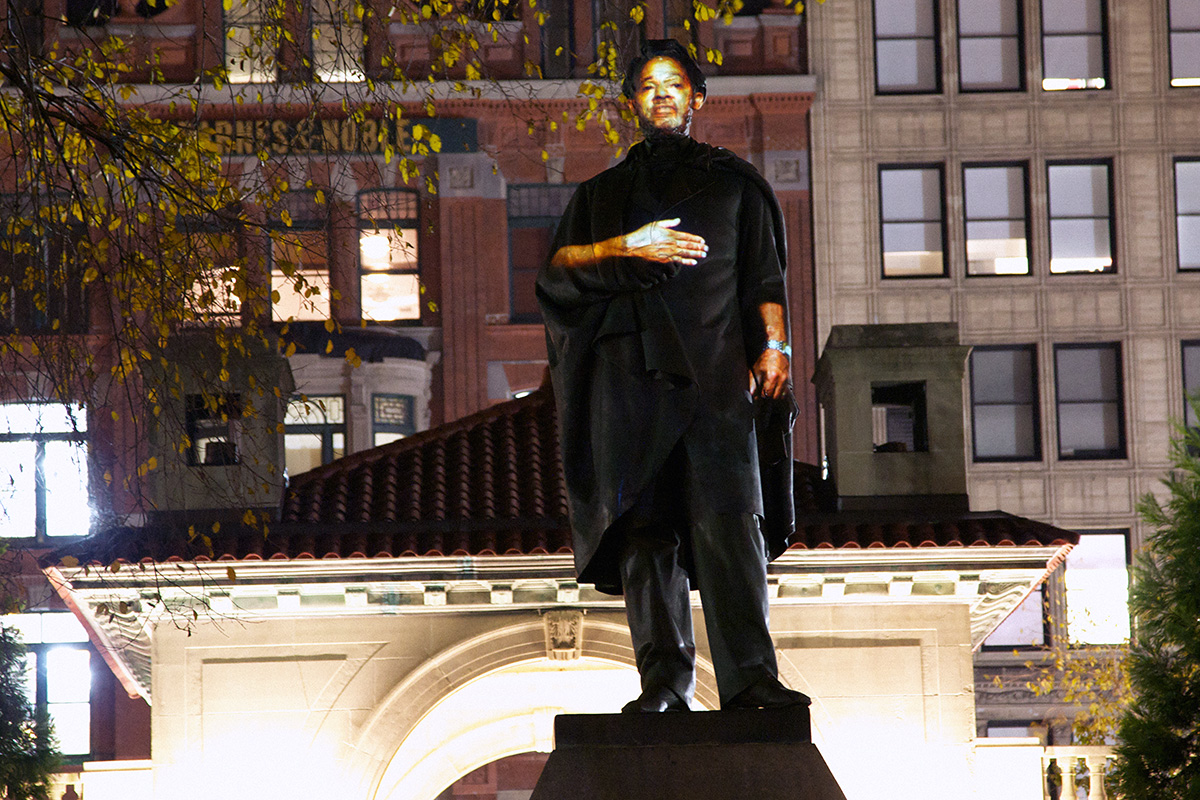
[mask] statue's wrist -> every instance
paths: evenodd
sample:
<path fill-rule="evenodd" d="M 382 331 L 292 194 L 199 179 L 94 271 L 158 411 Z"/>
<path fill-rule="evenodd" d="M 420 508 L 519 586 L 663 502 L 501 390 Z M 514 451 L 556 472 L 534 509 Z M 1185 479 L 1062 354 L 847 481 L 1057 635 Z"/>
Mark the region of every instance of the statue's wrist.
<path fill-rule="evenodd" d="M 781 353 L 790 359 L 792 352 L 790 345 L 786 340 L 774 339 L 768 339 L 763 350 L 774 350 Z"/>

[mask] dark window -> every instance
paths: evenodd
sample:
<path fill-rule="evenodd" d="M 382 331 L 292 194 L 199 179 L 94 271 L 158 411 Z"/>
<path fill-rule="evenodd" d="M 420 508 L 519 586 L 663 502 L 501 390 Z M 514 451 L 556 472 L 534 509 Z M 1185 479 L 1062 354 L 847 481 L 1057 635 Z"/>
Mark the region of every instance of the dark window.
<path fill-rule="evenodd" d="M 1057 345 L 1054 352 L 1055 358 L 1059 456 L 1063 459 L 1124 459 L 1126 451 L 1124 429 L 1121 355 L 1119 343 Z"/>
<path fill-rule="evenodd" d="M 1102 89 L 1107 87 L 1107 70 L 1105 8 L 1104 0 L 1041 0 L 1042 20 L 1043 77 L 1042 86 L 1043 90 Z"/>
<path fill-rule="evenodd" d="M 1052 163 L 1048 165 L 1050 249 L 1050 273 L 1094 273 L 1114 271 L 1114 236 L 1112 220 L 1111 164 L 1105 163 Z"/>
<path fill-rule="evenodd" d="M 1178 268 L 1182 270 L 1200 269 L 1200 160 L 1180 159 L 1175 162 L 1175 183 Z"/>
<path fill-rule="evenodd" d="M 536 276 L 550 255 L 549 248 L 560 219 L 575 189 L 575 184 L 531 184 L 511 186 L 508 191 L 508 217 L 510 252 L 510 321 L 515 322 L 541 322 L 541 316 L 534 292 Z"/>
<path fill-rule="evenodd" d="M 974 165 L 963 168 L 966 242 L 968 275 L 1020 275 L 1029 273 L 1027 171 L 1025 165 Z"/>
<path fill-rule="evenodd" d="M 1019 91 L 1025 89 L 1021 28 L 1021 13 L 1019 0 L 958 0 L 958 19 L 960 87 L 963 91 Z"/>
<path fill-rule="evenodd" d="M 0 403 L 0 538 L 36 538 L 85 535 L 90 532 L 91 516 L 86 438 L 87 420 L 83 408 L 77 404 L 43 403 Z"/>
<path fill-rule="evenodd" d="M 638 52 L 645 39 L 644 20 L 635 21 L 631 14 L 634 7 L 643 8 L 636 0 L 591 0 L 594 30 L 595 30 L 594 42 L 596 60 L 614 70 L 624 69 L 628 56 L 624 55 Z"/>
<path fill-rule="evenodd" d="M 1195 409 L 1190 401 L 1200 402 L 1200 341 L 1184 341 L 1182 345 L 1183 375 L 1183 386 L 1185 406 L 1185 421 L 1187 426 L 1191 428 L 1200 428 L 1200 420 Z"/>
<path fill-rule="evenodd" d="M 906 93 L 936 93 L 941 91 L 940 60 L 936 6 L 935 0 L 874 0 L 875 63 L 877 92 L 881 94 Z"/>
<path fill-rule="evenodd" d="M 928 428 L 926 404 L 926 388 L 924 382 L 903 382 L 899 383 L 872 383 L 871 388 L 872 418 L 872 434 L 874 451 L 879 453 L 898 452 L 928 452 Z"/>
<path fill-rule="evenodd" d="M 45 221 L 67 214 L 55 200 L 43 205 L 15 195 L 0 196 L 0 213 L 4 218 L 4 229 L 0 231 L 0 332 L 47 333 L 82 333 L 88 329 L 88 317 L 79 246 L 87 237 L 86 226 Z"/>
<path fill-rule="evenodd" d="M 880 168 L 881 232 L 883 277 L 920 277 L 943 276 L 945 272 L 944 247 L 944 216 L 942 167 L 938 166 L 894 166 Z"/>
<path fill-rule="evenodd" d="M 190 466 L 228 466 L 238 464 L 240 459 L 241 427 L 242 412 L 240 398 L 237 394 L 195 394 L 186 396 L 186 431 L 189 443 L 188 462 Z"/>
<path fill-rule="evenodd" d="M 119 10 L 117 0 L 66 0 L 66 23 L 73 27 L 80 28 L 105 25 Z"/>
<path fill-rule="evenodd" d="M 409 436 L 416 432 L 414 416 L 415 412 L 415 398 L 409 395 L 389 394 L 374 394 L 372 400 L 372 420 L 373 446 L 379 446 Z"/>
<path fill-rule="evenodd" d="M 360 193 L 358 197 L 359 239 L 359 252 L 362 318 L 375 321 L 419 320 L 421 310 L 418 236 L 419 194 L 409 190 L 373 190 Z"/>
<path fill-rule="evenodd" d="M 973 349 L 970 361 L 973 445 L 975 461 L 1028 461 L 1041 459 L 1039 415 L 1037 395 L 1037 365 L 1035 347 L 1030 346 L 981 346 Z"/>
<path fill-rule="evenodd" d="M 574 39 L 574 3 L 570 0 L 548 0 L 538 5 L 539 11 L 545 10 L 545 17 L 541 25 L 541 46 L 542 72 L 544 78 L 566 78 L 571 76 L 575 46 Z"/>
<path fill-rule="evenodd" d="M 1200 4 L 1192 0 L 1169 0 L 1170 54 L 1170 82 L 1172 86 L 1200 86 Z"/>
<path fill-rule="evenodd" d="M 285 415 L 285 460 L 288 476 L 295 476 L 342 457 L 345 453 L 345 398 L 340 395 L 302 395 L 289 401 Z"/>

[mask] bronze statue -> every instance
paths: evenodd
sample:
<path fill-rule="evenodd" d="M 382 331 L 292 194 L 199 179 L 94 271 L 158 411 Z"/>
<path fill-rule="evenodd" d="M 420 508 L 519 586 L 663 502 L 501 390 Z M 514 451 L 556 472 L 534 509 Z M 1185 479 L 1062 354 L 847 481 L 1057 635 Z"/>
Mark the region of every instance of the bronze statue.
<path fill-rule="evenodd" d="M 580 185 L 565 212 L 536 287 L 546 322 L 551 372 L 559 413 L 576 564 L 580 579 L 608 592 L 624 594 L 643 692 L 625 712 L 687 710 L 696 685 L 689 585 L 699 588 L 723 709 L 808 705 L 809 698 L 780 684 L 767 618 L 766 562 L 784 548 L 793 528 L 790 435 L 795 406 L 791 391 L 784 269 L 786 257 L 782 214 L 769 186 L 753 167 L 730 152 L 689 138 L 691 119 L 705 102 L 705 78 L 686 50 L 673 40 L 649 41 L 629 67 L 623 88 L 644 136 L 623 162 Z"/>

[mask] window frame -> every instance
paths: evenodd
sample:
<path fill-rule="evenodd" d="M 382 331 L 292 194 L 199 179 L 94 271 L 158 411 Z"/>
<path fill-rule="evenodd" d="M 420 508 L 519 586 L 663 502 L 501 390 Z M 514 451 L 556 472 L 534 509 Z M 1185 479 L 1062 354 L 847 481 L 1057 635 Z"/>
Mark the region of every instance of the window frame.
<path fill-rule="evenodd" d="M 1174 74 L 1175 64 L 1175 37 L 1177 33 L 1200 35 L 1200 27 L 1194 28 L 1176 28 L 1173 22 L 1171 9 L 1173 4 L 1173 0 L 1167 1 L 1168 49 L 1168 87 L 1173 88 L 1188 88 L 1200 86 L 1200 75 L 1194 76 L 1177 78 Z"/>
<path fill-rule="evenodd" d="M 359 295 L 358 315 L 360 319 L 368 319 L 382 325 L 420 325 L 425 315 L 425 308 L 422 302 L 422 250 L 421 241 L 422 197 L 419 191 L 402 187 L 380 187 L 358 191 L 355 198 L 357 288 Z M 417 278 L 417 316 L 378 320 L 367 317 L 363 310 L 362 296 L 364 275 L 412 275 Z M 361 240 L 364 231 L 383 231 L 412 230 L 416 241 L 415 266 L 411 268 L 391 268 L 384 270 L 364 270 L 362 259 Z M 411 218 L 390 217 L 372 218 L 364 217 L 362 200 L 365 195 L 404 195 L 412 198 L 414 214 Z"/>
<path fill-rule="evenodd" d="M 1108 18 L 1108 5 L 1106 0 L 1094 0 L 1098 5 L 1100 29 L 1098 33 L 1076 31 L 1069 33 L 1046 33 L 1046 3 L 1055 0 L 1039 0 L 1038 7 L 1040 25 L 1039 36 L 1041 47 L 1041 66 L 1042 78 L 1040 87 L 1042 91 L 1055 93 L 1063 91 L 1070 93 L 1082 90 L 1103 91 L 1111 88 L 1110 38 Z M 1099 37 L 1101 50 L 1100 55 L 1102 75 L 1097 77 L 1103 85 L 1090 86 L 1086 83 L 1098 79 L 1093 77 L 1077 78 L 1056 78 L 1046 77 L 1046 45 L 1048 38 L 1085 37 Z M 1047 88 L 1046 84 L 1047 80 L 1060 80 L 1064 81 L 1083 80 L 1085 85 L 1075 86 L 1066 86 Z"/>
<path fill-rule="evenodd" d="M 333 282 L 334 270 L 330 225 L 331 217 L 328 198 L 324 203 L 317 202 L 317 189 L 296 189 L 284 193 L 280 200 L 279 208 L 288 211 L 291 224 L 286 224 L 278 214 L 272 214 L 268 219 L 266 227 L 268 232 L 267 271 L 271 292 L 275 291 L 275 278 L 277 258 L 277 248 L 283 243 L 279 239 L 290 234 L 320 233 L 324 243 L 324 266 L 325 286 L 320 288 L 329 293 L 325 300 L 328 305 L 328 317 L 297 316 L 293 318 L 280 318 L 276 316 L 276 303 L 271 302 L 271 318 L 275 324 L 317 322 L 334 317 L 333 296 L 335 287 Z M 311 197 L 316 216 L 307 216 L 300 213 L 306 205 L 301 202 L 301 197 Z M 310 297 L 303 297 L 299 308 L 315 313 L 317 303 Z M 294 282 L 294 278 L 283 277 L 288 281 Z M 297 265 L 297 272 L 305 272 Z"/>
<path fill-rule="evenodd" d="M 1004 278 L 1026 278 L 1033 275 L 1033 243 L 1031 233 L 1032 203 L 1030 173 L 1030 165 L 1028 161 L 1015 160 L 1011 161 L 983 162 L 977 161 L 963 162 L 961 166 L 963 221 L 963 239 L 964 273 L 968 279 L 979 278 L 985 279 Z M 972 219 L 969 215 L 966 174 L 969 169 L 987 169 L 990 168 L 1018 168 L 1022 171 L 1023 189 L 1023 218 L 1026 247 L 1026 255 L 1027 269 L 1025 273 L 973 273 L 970 268 L 969 247 L 970 239 L 967 229 Z M 979 218 L 974 221 L 1012 221 L 1011 218 Z"/>
<path fill-rule="evenodd" d="M 1200 170 L 1200 156 L 1177 156 L 1172 161 L 1172 183 L 1174 206 L 1176 248 L 1175 246 L 1176 264 L 1176 271 L 1180 273 L 1200 273 L 1200 262 L 1195 266 L 1184 267 L 1181 249 L 1181 239 L 1179 231 L 1179 223 L 1181 216 L 1196 219 L 1200 224 L 1200 211 L 1192 212 L 1185 214 L 1180 213 L 1179 173 L 1178 168 L 1181 163 L 1195 164 Z M 1200 195 L 1200 185 L 1197 185 L 1197 194 Z"/>
<path fill-rule="evenodd" d="M 70 542 L 88 535 L 92 524 L 89 520 L 89 530 L 79 535 L 54 536 L 47 533 L 49 488 L 45 472 L 46 444 L 50 442 L 68 442 L 83 445 L 83 452 L 87 494 L 91 495 L 92 483 L 86 408 L 80 407 L 75 411 L 86 425 L 69 432 L 35 432 L 9 433 L 0 431 L 0 443 L 21 442 L 33 442 L 35 446 L 34 469 L 34 533 L 29 536 L 0 537 L 0 541 L 11 543 L 32 543 Z M 42 406 L 57 406 L 62 404 L 54 402 L 24 402 L 0 403 L 0 405 Z"/>
<path fill-rule="evenodd" d="M 1191 393 L 1200 403 L 1200 367 L 1198 367 L 1196 375 L 1190 377 L 1188 369 L 1188 350 L 1196 349 L 1198 363 L 1200 363 L 1200 339 L 1183 339 L 1180 344 L 1182 393 L 1184 412 L 1184 423 L 1187 427 L 1195 429 L 1200 428 L 1200 419 L 1194 415 L 1189 400 L 1189 377 L 1194 380 L 1195 388 Z"/>
<path fill-rule="evenodd" d="M 962 0 L 955 0 L 956 20 L 956 34 L 958 65 L 958 92 L 965 94 L 989 94 L 1023 92 L 1027 91 L 1027 59 L 1025 37 L 1025 18 L 1024 3 L 1020 0 L 1005 0 L 1013 3 L 1015 7 L 1014 11 L 1016 18 L 1016 30 L 1014 34 L 998 36 L 964 35 L 962 31 Z M 1008 88 L 973 88 L 965 86 L 963 82 L 963 54 L 962 45 L 963 41 L 973 39 L 1014 39 L 1017 47 L 1017 86 Z"/>
<path fill-rule="evenodd" d="M 55 210 L 68 199 L 62 194 L 44 194 L 40 199 L 47 205 L 39 206 L 26 195 L 0 192 L 0 213 L 28 216 L 37 231 L 27 230 L 14 237 L 3 236 L 5 242 L 12 238 L 31 251 L 22 255 L 29 259 L 31 267 L 35 260 L 43 267 L 39 282 L 32 292 L 8 281 L 0 284 L 0 293 L 6 293 L 7 308 L 0 308 L 0 334 L 11 334 L 19 331 L 24 334 L 84 334 L 90 328 L 90 309 L 87 289 L 83 281 L 83 270 L 70 244 L 76 245 L 88 237 L 88 227 L 82 223 L 48 223 L 41 219 L 46 208 Z M 52 244 L 55 240 L 61 241 L 60 263 L 64 271 L 60 285 L 56 285 L 50 276 Z M 44 311 L 33 307 L 31 295 L 39 291 L 46 292 L 48 308 Z M 29 327 L 22 328 L 19 323 L 24 313 L 29 315 Z M 0 264 L 6 248 L 0 244 Z M 13 253 L 9 263 L 15 263 L 18 255 Z M 28 312 L 23 312 L 20 306 L 29 305 Z"/>
<path fill-rule="evenodd" d="M 286 409 L 285 410 L 284 436 L 285 440 L 285 467 L 286 465 L 286 440 L 288 435 L 295 434 L 319 435 L 321 439 L 321 466 L 330 463 L 335 459 L 334 436 L 340 433 L 343 437 L 342 449 L 345 456 L 347 431 L 346 414 L 346 394 L 318 394 L 296 393 L 289 398 L 289 406 L 292 402 L 315 406 L 321 410 L 323 401 L 333 398 L 341 399 L 342 406 L 342 423 L 325 422 L 311 423 L 286 423 Z M 322 409 L 322 416 L 327 413 Z"/>
<path fill-rule="evenodd" d="M 1121 642 L 1088 642 L 1076 641 L 1072 631 L 1070 605 L 1072 591 L 1068 584 L 1070 571 L 1069 564 L 1070 554 L 1068 554 L 1064 567 L 1062 587 L 1063 597 L 1063 628 L 1062 633 L 1063 643 L 1072 648 L 1094 647 L 1098 648 L 1119 647 Z M 1133 625 L 1128 603 L 1128 592 L 1131 587 L 1133 561 L 1132 536 L 1129 528 L 1107 528 L 1105 529 L 1073 529 L 1080 537 L 1081 543 L 1087 536 L 1108 535 L 1120 535 L 1123 539 L 1123 552 L 1126 576 L 1126 613 L 1131 633 Z"/>
<path fill-rule="evenodd" d="M 281 58 L 285 24 L 283 19 L 270 19 L 268 14 L 256 13 L 239 16 L 234 12 L 239 0 L 234 0 L 233 6 L 227 11 L 222 3 L 221 14 L 222 64 L 227 82 L 231 84 L 270 84 L 282 82 L 282 69 Z M 236 78 L 232 70 L 230 47 L 234 43 L 228 32 L 233 28 L 245 28 L 250 30 L 252 36 L 260 35 L 265 39 L 270 31 L 275 37 L 273 53 L 261 53 L 252 66 L 240 69 Z M 244 0 L 243 7 L 257 2 L 261 4 L 262 0 Z M 269 67 L 259 70 L 258 66 L 265 63 L 268 58 L 270 62 Z M 264 50 L 268 44 L 264 41 Z"/>
<path fill-rule="evenodd" d="M 1120 461 L 1128 458 L 1128 447 L 1126 426 L 1124 361 L 1122 343 L 1118 342 L 1076 342 L 1055 344 L 1053 348 L 1055 392 L 1056 440 L 1058 460 L 1066 462 L 1106 461 Z M 1115 376 L 1116 400 L 1062 401 L 1058 353 L 1070 350 L 1102 350 L 1111 350 L 1115 356 Z M 1102 453 L 1083 455 L 1064 455 L 1062 437 L 1062 406 L 1086 403 L 1087 402 L 1113 403 L 1117 411 L 1117 447 Z"/>
<path fill-rule="evenodd" d="M 515 267 L 513 229 L 549 229 L 552 244 L 555 230 L 561 219 L 562 214 L 579 184 L 573 183 L 552 184 L 544 183 L 520 183 L 507 186 L 506 202 L 508 241 L 508 278 L 509 322 L 515 324 L 542 324 L 541 313 L 518 313 L 515 306 L 518 271 Z M 561 210 L 557 215 L 545 214 L 534 215 L 528 214 L 517 215 L 512 212 L 516 203 L 514 194 L 528 190 L 544 190 L 569 192 Z M 522 268 L 519 272 L 523 275 L 529 271 Z"/>
<path fill-rule="evenodd" d="M 943 74 L 944 55 L 942 51 L 941 34 L 940 4 L 938 0 L 929 0 L 932 17 L 931 24 L 932 35 L 927 37 L 921 36 L 880 36 L 878 25 L 877 3 L 882 0 L 872 0 L 871 7 L 872 64 L 875 94 L 881 96 L 932 95 L 944 93 Z M 930 39 L 933 44 L 933 66 L 934 86 L 930 89 L 881 89 L 879 78 L 879 41 L 925 41 Z"/>
<path fill-rule="evenodd" d="M 1045 162 L 1046 194 L 1047 266 L 1050 276 L 1079 276 L 1116 275 L 1119 270 L 1117 243 L 1117 223 L 1115 218 L 1116 198 L 1114 183 L 1114 165 L 1111 159 L 1102 158 L 1098 159 L 1050 159 Z M 1053 221 L 1059 220 L 1100 219 L 1100 217 L 1055 217 L 1051 209 L 1052 200 L 1050 172 L 1052 168 L 1061 166 L 1104 166 L 1106 171 L 1106 180 L 1107 214 L 1109 249 L 1111 264 L 1107 269 L 1094 271 L 1073 271 L 1055 272 L 1053 268 L 1054 252 Z"/>
<path fill-rule="evenodd" d="M 95 709 L 93 697 L 96 687 L 96 666 L 99 661 L 98 656 L 84 632 L 83 638 L 47 642 L 41 635 L 36 642 L 26 639 L 20 625 L 15 625 L 27 654 L 33 659 L 34 696 L 27 699 L 37 713 L 48 712 L 50 706 L 49 697 L 49 681 L 47 655 L 56 650 L 76 650 L 88 653 L 90 683 L 88 689 L 87 707 L 89 722 L 88 729 L 89 751 L 81 753 L 62 753 L 63 764 L 74 765 L 91 760 L 95 749 L 91 720 Z M 36 615 L 43 619 L 47 616 L 70 615 L 70 611 L 58 611 L 36 610 L 14 615 L 22 617 Z M 5 615 L 0 615 L 0 624 L 5 624 Z M 79 701 L 71 705 L 85 705 Z"/>
<path fill-rule="evenodd" d="M 412 395 L 393 392 L 376 392 L 371 395 L 370 417 L 371 427 L 371 441 L 372 447 L 384 446 L 389 443 L 377 444 L 377 434 L 399 434 L 403 438 L 416 434 L 416 397 Z M 377 416 L 377 403 L 379 399 L 405 400 L 408 408 L 409 422 L 405 425 L 394 423 L 379 423 Z"/>
<path fill-rule="evenodd" d="M 313 81 L 321 83 L 363 83 L 366 79 L 366 35 L 365 26 L 366 18 L 354 20 L 353 2 L 347 14 L 345 9 L 339 8 L 339 0 L 316 0 L 308 5 L 307 12 L 308 51 L 305 56 L 309 64 Z M 317 56 L 318 50 L 318 26 L 325 25 L 336 28 L 343 25 L 351 31 L 358 31 L 357 57 L 350 69 L 345 70 L 349 76 L 337 81 L 332 81 L 320 74 Z M 349 50 L 343 50 L 344 39 L 339 41 L 337 51 L 339 55 L 338 62 L 344 62 Z M 321 5 L 330 12 L 327 16 L 318 14 L 318 9 Z"/>
<path fill-rule="evenodd" d="M 880 275 L 883 280 L 919 280 L 942 279 L 949 277 L 946 174 L 945 165 L 940 162 L 922 162 L 918 163 L 882 163 L 877 166 L 877 181 L 879 225 L 880 265 Z M 886 259 L 887 252 L 884 248 L 884 232 L 886 224 L 909 224 L 917 222 L 928 224 L 929 220 L 915 219 L 886 220 L 884 216 L 884 201 L 883 176 L 885 171 L 916 171 L 919 170 L 934 170 L 938 173 L 939 191 L 939 216 L 942 268 L 940 274 L 892 275 L 887 274 Z"/>
<path fill-rule="evenodd" d="M 1052 584 L 1047 580 L 1031 588 L 1029 593 L 1013 609 L 1009 616 L 1018 611 L 1025 602 L 1035 595 L 1038 597 L 1041 626 L 1041 642 L 1003 643 L 988 643 L 1008 618 L 1008 616 L 984 639 L 979 649 L 983 652 L 1044 651 L 1050 648 L 1053 642 L 1053 617 L 1051 609 L 1051 600 Z"/>
<path fill-rule="evenodd" d="M 971 453 L 973 463 L 1022 463 L 1041 462 L 1045 459 L 1042 443 L 1042 418 L 1040 394 L 1038 350 L 1037 345 L 1032 343 L 1015 345 L 1002 344 L 973 346 L 969 364 L 970 370 L 969 380 L 971 420 Z M 1029 353 L 1031 393 L 1030 412 L 1032 418 L 1033 454 L 1028 456 L 979 456 L 977 433 L 978 429 L 976 408 L 983 405 L 1000 406 L 1012 406 L 1025 404 L 992 402 L 983 404 L 976 400 L 974 377 L 975 373 L 974 357 L 976 352 L 1000 352 L 1023 351 Z"/>

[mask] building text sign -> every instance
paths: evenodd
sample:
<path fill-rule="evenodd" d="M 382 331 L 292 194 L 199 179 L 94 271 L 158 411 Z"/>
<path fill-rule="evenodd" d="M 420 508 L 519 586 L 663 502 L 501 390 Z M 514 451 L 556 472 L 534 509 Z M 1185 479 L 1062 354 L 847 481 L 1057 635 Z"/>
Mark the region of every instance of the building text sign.
<path fill-rule="evenodd" d="M 199 130 L 207 132 L 224 156 L 253 156 L 265 151 L 268 155 L 365 154 L 384 154 L 392 150 L 411 152 L 414 141 L 430 142 L 431 136 L 439 137 L 441 153 L 477 152 L 477 125 L 474 119 L 431 118 L 407 120 L 398 125 L 394 119 L 305 119 L 296 120 L 273 119 L 223 119 L 201 120 Z M 415 126 L 422 126 L 418 136 L 414 136 Z"/>

